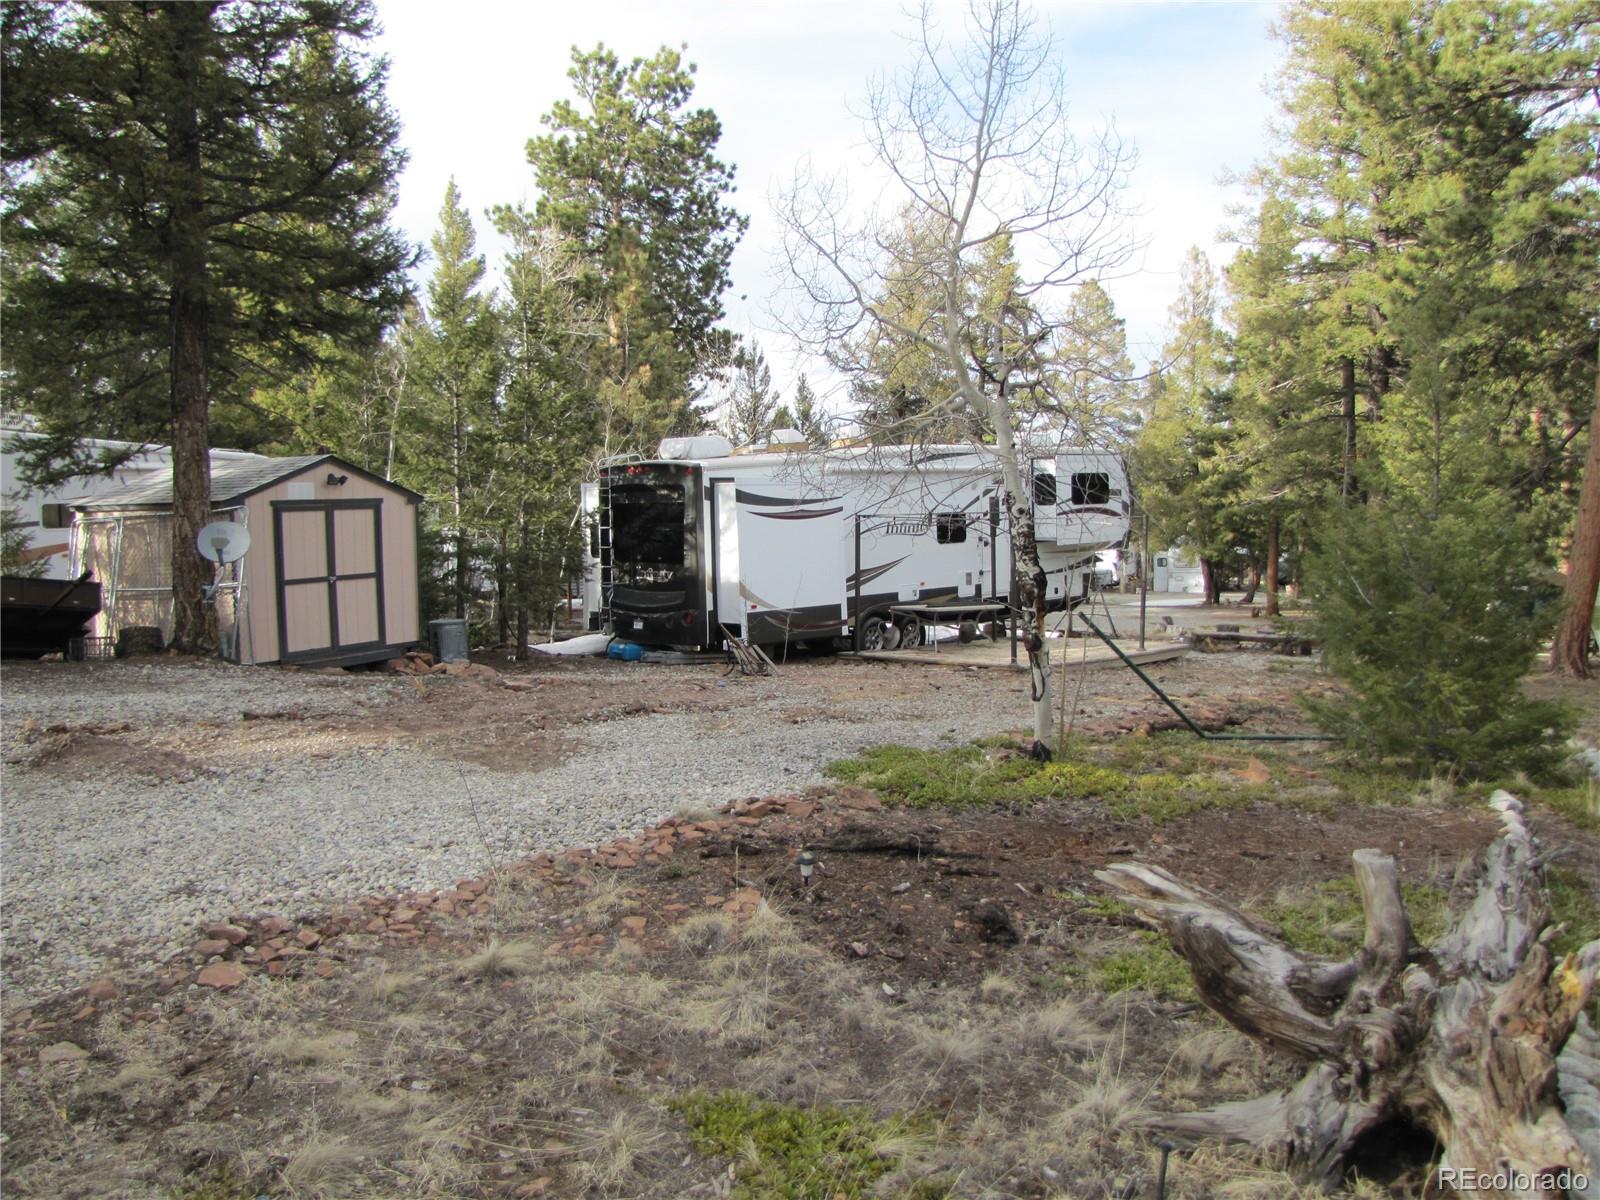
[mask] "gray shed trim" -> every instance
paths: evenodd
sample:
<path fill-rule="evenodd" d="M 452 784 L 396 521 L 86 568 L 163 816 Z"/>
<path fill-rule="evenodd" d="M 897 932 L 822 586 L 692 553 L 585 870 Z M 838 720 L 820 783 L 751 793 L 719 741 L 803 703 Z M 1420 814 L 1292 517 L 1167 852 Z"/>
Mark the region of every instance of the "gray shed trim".
<path fill-rule="evenodd" d="M 273 486 L 282 480 L 324 463 L 331 463 L 343 472 L 353 473 L 402 493 L 413 505 L 423 500 L 420 495 L 390 481 L 383 480 L 331 454 L 276 458 L 262 457 L 252 461 L 212 462 L 210 504 L 214 509 L 234 506 L 249 496 Z M 173 502 L 172 470 L 168 468 L 148 479 L 120 492 L 99 495 L 71 505 L 75 510 L 87 512 L 170 508 Z"/>

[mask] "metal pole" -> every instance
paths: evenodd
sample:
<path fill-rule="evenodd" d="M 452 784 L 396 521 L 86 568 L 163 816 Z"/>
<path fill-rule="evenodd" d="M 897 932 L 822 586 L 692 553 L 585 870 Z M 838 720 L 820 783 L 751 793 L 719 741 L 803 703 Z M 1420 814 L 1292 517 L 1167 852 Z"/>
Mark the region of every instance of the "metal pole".
<path fill-rule="evenodd" d="M 861 607 L 861 577 L 862 569 L 861 546 L 861 516 L 858 511 L 854 520 L 854 611 L 850 614 L 853 648 L 860 648 L 859 626 Z"/>
<path fill-rule="evenodd" d="M 1142 652 L 1146 647 L 1146 614 L 1149 585 L 1149 567 L 1150 563 L 1149 542 L 1149 522 L 1148 513 L 1143 513 L 1142 518 L 1142 545 L 1140 569 L 1139 573 L 1140 581 L 1139 631 L 1138 642 L 1139 648 Z"/>

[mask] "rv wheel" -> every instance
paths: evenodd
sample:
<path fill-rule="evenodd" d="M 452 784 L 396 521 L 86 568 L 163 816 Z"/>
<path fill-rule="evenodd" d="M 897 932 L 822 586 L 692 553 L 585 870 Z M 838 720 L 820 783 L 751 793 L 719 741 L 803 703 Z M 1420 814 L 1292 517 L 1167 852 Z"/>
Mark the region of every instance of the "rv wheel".
<path fill-rule="evenodd" d="M 888 648 L 885 644 L 887 630 L 891 628 L 882 616 L 871 615 L 864 618 L 860 623 L 857 634 L 858 648 L 862 651 L 879 651 Z"/>
<path fill-rule="evenodd" d="M 899 643 L 902 648 L 913 648 L 918 646 L 922 643 L 923 627 L 922 623 L 917 615 L 909 613 L 897 614 L 895 624 L 899 631 Z"/>
<path fill-rule="evenodd" d="M 977 622 L 970 620 L 963 620 L 958 627 L 958 639 L 963 644 L 968 644 L 976 640 L 979 635 L 979 628 Z"/>

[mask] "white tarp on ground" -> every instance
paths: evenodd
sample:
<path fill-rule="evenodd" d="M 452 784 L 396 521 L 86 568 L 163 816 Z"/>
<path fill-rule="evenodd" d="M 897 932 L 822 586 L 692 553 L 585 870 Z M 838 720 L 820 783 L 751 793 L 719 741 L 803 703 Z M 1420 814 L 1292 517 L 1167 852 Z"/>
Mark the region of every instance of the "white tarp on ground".
<path fill-rule="evenodd" d="M 530 650 L 542 654 L 557 656 L 588 656 L 604 654 L 611 636 L 603 633 L 592 633 L 557 642 L 530 645 Z"/>

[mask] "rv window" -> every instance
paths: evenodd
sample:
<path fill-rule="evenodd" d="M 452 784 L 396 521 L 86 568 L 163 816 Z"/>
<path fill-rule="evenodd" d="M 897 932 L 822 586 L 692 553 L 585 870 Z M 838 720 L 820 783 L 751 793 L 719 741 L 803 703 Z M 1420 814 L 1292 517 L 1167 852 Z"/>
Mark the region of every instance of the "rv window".
<path fill-rule="evenodd" d="M 1054 475 L 1043 473 L 1036 473 L 1033 478 L 1035 507 L 1054 507 L 1057 502 L 1057 482 Z"/>
<path fill-rule="evenodd" d="M 963 513 L 940 513 L 935 515 L 936 539 L 941 544 L 966 542 L 967 534 L 967 515 Z"/>
<path fill-rule="evenodd" d="M 1168 565 L 1167 559 L 1164 557 L 1157 557 L 1155 561 L 1157 567 L 1164 567 Z"/>
<path fill-rule="evenodd" d="M 683 565 L 685 550 L 685 502 L 682 488 L 666 485 L 624 485 L 611 489 L 612 545 L 615 559 L 620 564 L 642 564 L 678 567 Z"/>
<path fill-rule="evenodd" d="M 1071 478 L 1071 504 L 1075 506 L 1084 505 L 1104 505 L 1109 502 L 1111 494 L 1109 476 L 1103 472 L 1074 473 Z"/>
<path fill-rule="evenodd" d="M 46 503 L 41 506 L 41 527 L 48 529 L 62 529 L 70 526 L 70 518 L 66 505 L 58 503 Z"/>

